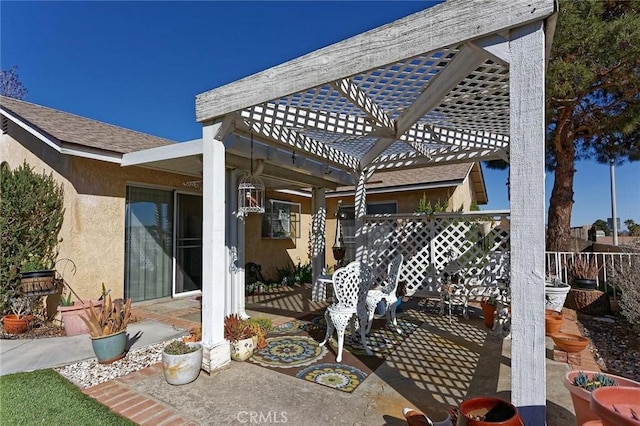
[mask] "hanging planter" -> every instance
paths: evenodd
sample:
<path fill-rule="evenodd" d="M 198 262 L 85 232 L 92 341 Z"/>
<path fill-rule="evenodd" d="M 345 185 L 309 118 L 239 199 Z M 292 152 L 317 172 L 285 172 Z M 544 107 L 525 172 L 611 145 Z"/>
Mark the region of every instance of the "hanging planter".
<path fill-rule="evenodd" d="M 37 296 L 41 296 L 61 293 L 64 285 L 61 279 L 55 279 L 55 269 L 47 269 L 43 270 L 38 270 L 20 273 L 20 284 L 18 287 L 18 292 L 23 295 L 28 297 Z"/>

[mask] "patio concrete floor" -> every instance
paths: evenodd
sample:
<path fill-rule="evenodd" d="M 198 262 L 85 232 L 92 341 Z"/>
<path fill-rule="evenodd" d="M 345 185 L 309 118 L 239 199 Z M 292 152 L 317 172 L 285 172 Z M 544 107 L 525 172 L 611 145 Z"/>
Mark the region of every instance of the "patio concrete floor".
<path fill-rule="evenodd" d="M 438 315 L 432 300 L 413 298 L 402 304 L 412 317 L 424 322 L 352 393 L 346 393 L 275 372 L 247 362 L 232 362 L 225 368 L 210 375 L 203 372 L 196 381 L 188 385 L 175 387 L 165 383 L 160 366 L 117 380 L 128 391 L 159 403 L 172 412 L 171 424 L 206 424 L 286 423 L 298 425 L 406 425 L 402 412 L 403 407 L 414 407 L 426 413 L 434 420 L 444 420 L 448 408 L 468 398 L 483 395 L 510 399 L 510 341 L 490 336 L 482 320 L 480 307 L 471 306 L 468 320 L 454 315 L 450 324 L 448 317 Z M 325 304 L 310 302 L 310 285 L 275 290 L 270 293 L 247 297 L 247 311 L 251 316 L 272 318 L 275 326 L 314 311 L 321 311 Z M 552 360 L 553 341 L 547 337 L 547 425 L 576 424 L 569 392 L 561 385 L 563 375 L 573 367 Z M 135 308 L 138 315 L 172 323 L 185 328 L 200 321 L 199 301 L 192 299 L 179 299 L 139 305 Z M 158 424 L 157 410 L 144 409 L 143 414 L 119 402 L 116 407 L 103 395 L 110 385 L 104 384 L 84 391 L 107 405 L 142 424 Z M 575 322 L 565 319 L 563 332 L 576 332 Z M 587 349 L 581 358 L 588 365 L 581 368 L 593 369 Z"/>

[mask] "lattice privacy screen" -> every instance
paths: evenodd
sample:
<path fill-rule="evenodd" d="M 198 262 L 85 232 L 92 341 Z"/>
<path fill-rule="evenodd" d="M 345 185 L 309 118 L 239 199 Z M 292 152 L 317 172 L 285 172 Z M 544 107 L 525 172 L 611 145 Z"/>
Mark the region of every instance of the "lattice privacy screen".
<path fill-rule="evenodd" d="M 476 280 L 479 286 L 494 287 L 498 279 L 507 279 L 509 274 L 509 233 L 507 217 L 483 214 L 473 215 L 466 214 L 461 216 L 432 217 L 412 215 L 386 215 L 366 216 L 364 228 L 365 240 L 365 258 L 368 264 L 384 268 L 398 254 L 404 255 L 405 260 L 400 279 L 406 283 L 407 295 L 434 293 L 438 291 L 446 272 L 450 275 L 458 273 L 466 280 Z M 381 276 L 380 271 L 374 271 L 373 277 Z"/>

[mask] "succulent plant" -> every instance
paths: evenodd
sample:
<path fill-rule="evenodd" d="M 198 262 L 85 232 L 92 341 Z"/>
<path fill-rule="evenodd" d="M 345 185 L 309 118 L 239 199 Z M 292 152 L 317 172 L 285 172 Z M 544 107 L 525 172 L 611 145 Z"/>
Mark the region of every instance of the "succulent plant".
<path fill-rule="evenodd" d="M 191 353 L 197 351 L 199 347 L 189 345 L 181 340 L 175 340 L 170 343 L 164 348 L 164 352 L 171 355 L 179 355 Z"/>
<path fill-rule="evenodd" d="M 601 387 L 610 386 L 616 386 L 617 382 L 613 379 L 601 373 L 594 373 L 591 379 L 586 375 L 581 370 L 576 376 L 573 381 L 574 385 L 585 389 L 590 392 L 597 388 Z"/>

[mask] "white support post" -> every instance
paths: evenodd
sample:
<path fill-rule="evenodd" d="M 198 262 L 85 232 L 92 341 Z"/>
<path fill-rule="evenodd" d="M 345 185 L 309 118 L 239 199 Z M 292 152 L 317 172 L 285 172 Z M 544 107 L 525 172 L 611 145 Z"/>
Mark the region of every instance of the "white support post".
<path fill-rule="evenodd" d="M 224 296 L 229 290 L 225 288 L 227 280 L 219 278 L 226 276 L 228 269 L 225 263 L 226 256 L 225 235 L 225 148 L 220 140 L 214 139 L 221 122 L 203 125 L 203 262 L 202 315 L 203 369 L 210 373 L 230 362 L 229 342 L 224 339 Z"/>
<path fill-rule="evenodd" d="M 238 195 L 237 186 L 239 178 L 243 173 L 237 169 L 231 173 L 232 178 L 234 194 L 233 200 L 230 204 L 232 222 L 235 223 L 235 251 L 236 257 L 234 279 L 234 287 L 236 290 L 236 311 L 240 317 L 245 319 L 250 317 L 246 312 L 245 275 L 245 271 L 244 267 L 245 261 L 245 221 L 243 216 L 238 214 Z"/>
<path fill-rule="evenodd" d="M 313 213 L 312 222 L 312 282 L 316 283 L 318 276 L 322 274 L 325 266 L 326 240 L 326 216 L 327 218 L 325 188 L 313 188 L 312 193 L 312 209 Z"/>
<path fill-rule="evenodd" d="M 526 425 L 544 425 L 546 421 L 546 360 L 544 311 L 545 259 L 545 187 L 544 183 L 545 147 L 545 38 L 542 21 L 511 30 L 509 48 L 511 57 L 510 70 L 510 133 L 511 249 L 511 298 L 512 326 L 511 373 L 512 403 L 517 406 Z"/>
<path fill-rule="evenodd" d="M 355 192 L 355 240 L 356 252 L 355 259 L 361 261 L 367 261 L 364 257 L 365 244 L 364 225 L 364 217 L 367 211 L 366 196 L 366 189 L 365 185 L 367 180 L 369 179 L 373 172 L 365 170 L 355 176 L 356 183 Z"/>
<path fill-rule="evenodd" d="M 224 312 L 225 316 L 236 313 L 236 294 L 234 272 L 232 266 L 235 259 L 233 259 L 234 255 L 235 241 L 237 236 L 235 232 L 234 220 L 231 217 L 233 209 L 232 205 L 234 198 L 234 193 L 232 171 L 225 168 L 225 211 L 224 216 L 226 225 L 225 228 L 225 271 L 224 278 L 226 291 L 224 299 Z"/>

